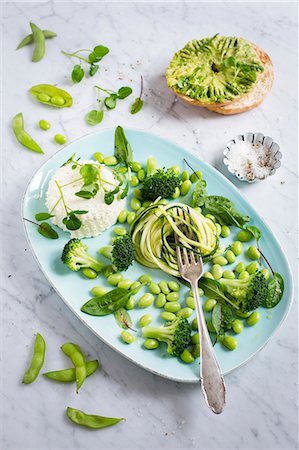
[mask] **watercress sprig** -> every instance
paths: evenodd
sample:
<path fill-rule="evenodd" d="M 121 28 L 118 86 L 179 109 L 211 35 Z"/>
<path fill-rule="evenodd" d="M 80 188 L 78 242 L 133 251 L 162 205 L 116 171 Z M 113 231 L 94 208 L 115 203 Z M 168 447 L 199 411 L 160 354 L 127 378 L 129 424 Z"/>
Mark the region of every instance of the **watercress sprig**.
<path fill-rule="evenodd" d="M 144 103 L 142 99 L 143 91 L 143 76 L 141 76 L 141 84 L 139 97 L 137 97 L 131 107 L 131 114 L 135 114 L 139 112 L 142 108 Z"/>
<path fill-rule="evenodd" d="M 80 62 L 80 64 L 74 65 L 71 75 L 72 79 L 74 83 L 79 83 L 83 78 L 85 74 L 84 70 L 81 66 L 81 62 L 86 62 L 89 66 L 89 70 L 88 72 L 90 76 L 94 76 L 98 70 L 100 65 L 96 64 L 101 61 L 104 56 L 109 53 L 109 48 L 102 45 L 96 45 L 93 50 L 87 49 L 80 49 L 74 52 L 68 52 L 61 50 L 63 54 L 70 57 L 77 58 Z M 81 55 L 87 52 L 88 52 L 87 57 Z"/>

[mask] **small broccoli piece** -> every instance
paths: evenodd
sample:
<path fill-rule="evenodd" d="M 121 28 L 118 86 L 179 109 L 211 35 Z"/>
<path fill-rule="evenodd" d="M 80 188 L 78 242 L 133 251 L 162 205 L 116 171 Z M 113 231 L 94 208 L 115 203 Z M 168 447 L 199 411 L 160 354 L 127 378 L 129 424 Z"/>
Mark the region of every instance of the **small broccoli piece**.
<path fill-rule="evenodd" d="M 268 290 L 267 282 L 263 274 L 259 271 L 258 271 L 250 277 L 249 280 L 229 279 L 220 279 L 219 281 L 221 285 L 224 289 L 225 293 L 235 300 L 236 305 L 244 312 L 248 312 L 256 309 L 264 303 L 266 299 Z"/>
<path fill-rule="evenodd" d="M 126 271 L 133 262 L 135 258 L 135 250 L 130 234 L 125 234 L 127 235 L 115 237 L 112 242 L 112 248 L 111 252 L 112 258 L 112 262 L 118 271 Z"/>
<path fill-rule="evenodd" d="M 189 344 L 191 336 L 191 329 L 187 319 L 178 318 L 166 326 L 154 327 L 147 326 L 142 329 L 143 335 L 148 338 L 152 338 L 162 342 L 164 342 L 168 345 L 167 351 L 170 355 L 174 356 L 178 356 L 186 349 Z"/>
<path fill-rule="evenodd" d="M 176 188 L 180 186 L 181 182 L 178 176 L 174 173 L 172 169 L 158 168 L 156 161 L 153 157 L 150 157 L 147 162 L 147 176 L 143 182 L 143 185 L 140 190 L 141 190 L 142 200 L 148 200 L 153 201 L 160 197 L 164 199 L 171 198 L 174 193 Z"/>
<path fill-rule="evenodd" d="M 104 263 L 92 257 L 88 253 L 88 249 L 87 245 L 83 244 L 80 239 L 74 238 L 69 241 L 65 246 L 62 253 L 61 259 L 63 263 L 67 265 L 70 270 L 77 271 L 83 268 L 90 268 L 97 272 L 100 272 L 104 266 Z"/>

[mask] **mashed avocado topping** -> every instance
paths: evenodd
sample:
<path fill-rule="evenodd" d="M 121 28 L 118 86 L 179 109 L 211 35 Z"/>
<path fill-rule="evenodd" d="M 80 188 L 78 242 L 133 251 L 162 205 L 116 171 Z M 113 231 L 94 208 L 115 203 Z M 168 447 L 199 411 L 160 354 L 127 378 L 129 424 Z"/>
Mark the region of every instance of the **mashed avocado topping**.
<path fill-rule="evenodd" d="M 218 102 L 232 101 L 237 97 L 250 91 L 256 82 L 257 78 L 257 73 L 264 70 L 258 56 L 253 49 L 251 43 L 242 38 L 230 37 L 215 35 L 215 37 L 189 41 L 184 48 L 176 52 L 167 70 L 166 75 L 168 86 L 178 93 L 183 94 L 191 98 L 208 104 Z"/>

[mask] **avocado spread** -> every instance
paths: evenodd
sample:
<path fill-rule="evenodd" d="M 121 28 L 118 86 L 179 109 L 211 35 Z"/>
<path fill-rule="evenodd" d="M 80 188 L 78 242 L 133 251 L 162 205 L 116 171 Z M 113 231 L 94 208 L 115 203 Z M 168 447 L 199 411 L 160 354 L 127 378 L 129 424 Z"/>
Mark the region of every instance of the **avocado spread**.
<path fill-rule="evenodd" d="M 217 102 L 221 103 L 232 100 L 250 91 L 256 82 L 257 78 L 257 72 L 263 72 L 263 67 L 257 55 L 249 42 L 242 38 L 230 37 L 215 35 L 215 37 L 189 41 L 184 48 L 176 52 L 167 70 L 166 75 L 168 86 L 178 93 L 183 94 L 191 98 L 208 104 Z"/>

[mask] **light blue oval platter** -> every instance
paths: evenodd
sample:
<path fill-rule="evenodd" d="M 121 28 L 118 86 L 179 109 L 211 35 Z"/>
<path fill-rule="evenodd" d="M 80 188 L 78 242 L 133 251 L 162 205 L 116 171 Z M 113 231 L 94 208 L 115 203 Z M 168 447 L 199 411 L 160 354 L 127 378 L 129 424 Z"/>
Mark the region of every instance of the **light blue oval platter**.
<path fill-rule="evenodd" d="M 148 155 L 153 155 L 161 167 L 180 166 L 182 170 L 188 169 L 183 160 L 185 158 L 195 170 L 203 170 L 209 194 L 226 196 L 234 202 L 237 209 L 251 217 L 251 224 L 257 226 L 262 231 L 261 248 L 277 272 L 283 276 L 285 283 L 285 289 L 282 301 L 272 310 L 260 308 L 261 321 L 254 327 L 245 326 L 244 331 L 236 337 L 239 345 L 235 351 L 228 351 L 219 344 L 215 345 L 216 354 L 223 372 L 225 374 L 244 364 L 262 348 L 285 318 L 292 301 L 293 282 L 288 262 L 280 245 L 269 228 L 233 184 L 212 167 L 197 158 L 184 149 L 169 141 L 150 133 L 126 128 L 125 132 L 134 152 L 134 160 L 145 164 Z M 150 351 L 143 348 L 143 340 L 138 322 L 140 317 L 147 312 L 153 315 L 153 324 L 159 325 L 164 322 L 160 317 L 161 310 L 153 306 L 145 310 L 137 308 L 130 311 L 133 321 L 133 327 L 137 330 L 135 343 L 128 345 L 120 341 L 121 330 L 116 323 L 113 315 L 95 317 L 81 313 L 80 308 L 91 296 L 90 289 L 96 285 L 108 286 L 105 277 L 100 275 L 96 280 L 85 279 L 80 273 L 70 271 L 60 260 L 63 247 L 70 238 L 69 234 L 55 227 L 60 238 L 56 240 L 50 240 L 43 237 L 38 233 L 35 225 L 24 222 L 28 239 L 39 264 L 46 277 L 70 309 L 79 317 L 83 324 L 87 326 L 101 339 L 115 350 L 136 364 L 151 372 L 171 380 L 182 382 L 197 382 L 199 378 L 199 359 L 190 365 L 168 355 L 163 343 L 159 349 Z M 45 195 L 49 179 L 58 168 L 74 153 L 84 159 L 91 159 L 94 152 L 101 152 L 105 155 L 112 155 L 114 150 L 114 129 L 107 129 L 84 137 L 68 145 L 46 162 L 32 178 L 26 191 L 23 204 L 23 217 L 33 220 L 36 213 L 45 210 Z M 143 273 L 150 273 L 154 280 L 171 280 L 171 277 L 158 270 L 151 270 L 135 263 L 124 275 L 135 281 Z M 84 240 L 95 257 L 99 248 L 110 244 L 113 234 L 113 227 L 100 236 Z M 223 241 L 228 245 L 236 236 L 238 229 L 234 229 L 230 237 Z M 181 292 L 182 305 L 187 295 L 187 288 L 182 285 Z M 144 288 L 136 296 L 137 300 L 144 292 Z M 236 261 L 243 260 L 247 257 L 241 256 Z M 129 210 L 130 195 L 127 201 Z"/>

